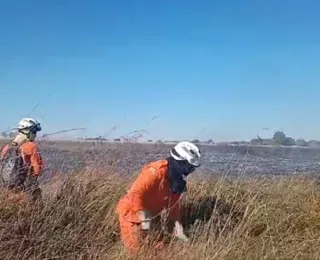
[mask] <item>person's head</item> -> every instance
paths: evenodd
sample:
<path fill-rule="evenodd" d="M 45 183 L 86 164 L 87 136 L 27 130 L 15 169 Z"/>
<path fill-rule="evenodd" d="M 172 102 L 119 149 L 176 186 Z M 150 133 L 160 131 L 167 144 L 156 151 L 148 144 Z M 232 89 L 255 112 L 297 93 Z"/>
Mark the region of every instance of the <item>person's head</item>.
<path fill-rule="evenodd" d="M 34 141 L 37 135 L 37 132 L 41 131 L 41 127 L 40 123 L 36 120 L 32 118 L 23 118 L 18 124 L 18 132 L 27 136 L 30 141 Z"/>
<path fill-rule="evenodd" d="M 188 142 L 184 141 L 178 143 L 170 152 L 170 157 L 166 160 L 168 160 L 168 170 L 169 190 L 173 193 L 177 194 L 181 194 L 186 191 L 186 182 L 184 178 L 194 171 L 196 168 L 200 166 L 200 162 L 201 154 L 199 149 L 195 144 Z"/>
<path fill-rule="evenodd" d="M 171 157 L 180 165 L 183 170 L 182 174 L 186 176 L 191 173 L 198 167 L 200 166 L 201 153 L 198 147 L 194 144 L 190 142 L 186 141 L 182 141 L 177 144 L 170 152 Z"/>

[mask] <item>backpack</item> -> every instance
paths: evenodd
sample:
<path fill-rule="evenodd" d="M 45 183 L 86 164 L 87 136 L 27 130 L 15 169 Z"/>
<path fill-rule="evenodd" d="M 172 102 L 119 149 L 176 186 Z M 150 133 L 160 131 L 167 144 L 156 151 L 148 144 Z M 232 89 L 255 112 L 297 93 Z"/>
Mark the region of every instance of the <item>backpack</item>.
<path fill-rule="evenodd" d="M 15 187 L 19 188 L 22 187 L 26 178 L 26 169 L 24 166 L 24 162 L 21 154 L 19 151 L 20 146 L 25 142 L 23 142 L 19 144 L 20 145 L 14 143 L 10 144 L 7 152 L 0 162 L 0 185 L 3 187 L 13 188 Z"/>

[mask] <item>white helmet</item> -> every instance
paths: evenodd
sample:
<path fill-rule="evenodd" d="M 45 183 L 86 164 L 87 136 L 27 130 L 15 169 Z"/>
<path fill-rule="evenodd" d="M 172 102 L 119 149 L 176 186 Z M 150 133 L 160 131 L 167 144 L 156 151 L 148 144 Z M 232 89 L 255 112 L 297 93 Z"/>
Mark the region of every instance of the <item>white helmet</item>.
<path fill-rule="evenodd" d="M 199 148 L 194 144 L 190 142 L 186 141 L 181 141 L 183 142 L 179 142 L 170 152 L 171 156 L 176 160 L 186 160 L 192 165 L 196 167 L 200 166 L 200 162 L 201 154 Z"/>
<path fill-rule="evenodd" d="M 40 123 L 36 120 L 32 118 L 24 118 L 19 122 L 18 126 L 18 130 L 21 131 L 26 131 L 24 130 L 30 131 L 37 132 L 41 131 L 41 127 Z"/>

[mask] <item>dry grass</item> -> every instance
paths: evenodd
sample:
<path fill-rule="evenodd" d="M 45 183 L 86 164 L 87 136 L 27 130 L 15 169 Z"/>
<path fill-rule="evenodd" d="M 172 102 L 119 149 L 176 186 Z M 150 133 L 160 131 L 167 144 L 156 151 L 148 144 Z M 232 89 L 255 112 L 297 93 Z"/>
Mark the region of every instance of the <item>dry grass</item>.
<path fill-rule="evenodd" d="M 315 181 L 284 177 L 286 178 L 272 180 L 230 181 L 219 178 L 204 182 L 194 180 L 190 181 L 188 193 L 183 199 L 184 224 L 191 240 L 187 245 L 176 240 L 172 240 L 166 249 L 158 253 L 148 248 L 139 259 L 301 259 L 320 259 L 320 193 Z M 44 187 L 45 198 L 42 204 L 32 206 L 25 202 L 12 203 L 2 194 L 0 208 L 0 259 L 127 259 L 119 240 L 117 220 L 114 211 L 115 204 L 124 192 L 130 180 L 124 180 L 117 176 L 86 174 L 72 175 L 65 179 L 58 177 L 54 179 Z"/>

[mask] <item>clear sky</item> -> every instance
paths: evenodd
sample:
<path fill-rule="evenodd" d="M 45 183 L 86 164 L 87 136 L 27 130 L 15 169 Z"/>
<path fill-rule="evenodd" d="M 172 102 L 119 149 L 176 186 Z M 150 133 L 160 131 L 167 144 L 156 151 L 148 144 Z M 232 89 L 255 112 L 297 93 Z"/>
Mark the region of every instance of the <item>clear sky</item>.
<path fill-rule="evenodd" d="M 117 124 L 119 128 L 106 137 L 114 137 L 139 129 L 145 129 L 150 133 L 145 138 L 186 139 L 195 138 L 221 140 L 241 140 L 254 138 L 261 128 L 279 129 L 296 138 L 320 139 L 320 1 L 297 0 L 207 1 L 104 1 L 58 0 L 42 1 L 0 0 L 0 90 L 1 128 L 15 125 L 21 117 L 30 115 L 40 120 L 43 126 L 43 133 L 76 127 L 87 127 L 86 135 L 105 135 Z M 72 135 L 84 135 L 78 132 Z"/>

